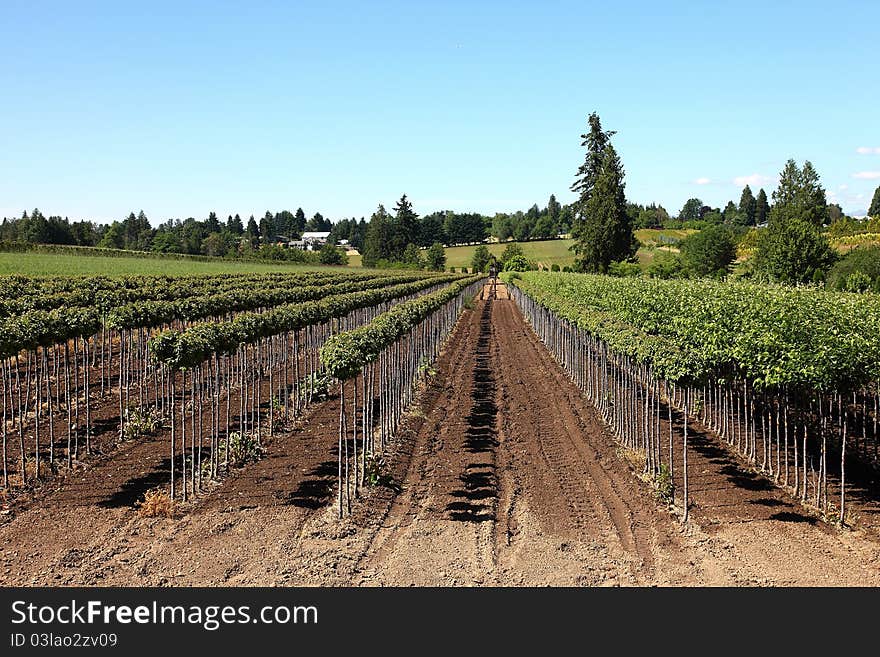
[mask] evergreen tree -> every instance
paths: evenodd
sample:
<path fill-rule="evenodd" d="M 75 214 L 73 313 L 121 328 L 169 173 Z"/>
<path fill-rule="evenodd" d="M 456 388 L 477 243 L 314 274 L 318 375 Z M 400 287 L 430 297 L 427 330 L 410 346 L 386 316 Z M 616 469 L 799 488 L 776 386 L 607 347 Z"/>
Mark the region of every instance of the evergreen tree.
<path fill-rule="evenodd" d="M 868 216 L 873 217 L 880 217 L 880 186 L 878 186 L 874 193 L 868 212 Z"/>
<path fill-rule="evenodd" d="M 555 196 L 556 195 L 551 194 L 547 206 L 547 214 L 556 228 L 558 224 L 562 208 Z"/>
<path fill-rule="evenodd" d="M 259 229 L 260 235 L 264 243 L 270 243 L 276 234 L 274 226 L 274 217 L 271 212 L 267 211 L 259 223 Z"/>
<path fill-rule="evenodd" d="M 780 176 L 779 185 L 772 195 L 774 203 L 770 213 L 770 223 L 777 222 L 787 222 L 793 219 L 798 219 L 818 227 L 822 226 L 826 220 L 827 216 L 825 191 L 819 181 L 819 176 L 809 161 L 805 162 L 803 168 L 799 168 L 793 159 L 788 159 Z"/>
<path fill-rule="evenodd" d="M 362 265 L 368 267 L 375 267 L 380 259 L 389 259 L 390 251 L 391 219 L 381 203 L 377 210 L 372 216 L 366 230 L 362 255 Z"/>
<path fill-rule="evenodd" d="M 258 226 L 253 215 L 251 215 L 248 221 L 247 227 L 245 232 L 249 242 L 253 245 L 258 241 L 260 233 L 259 227 Z"/>
<path fill-rule="evenodd" d="M 770 209 L 766 193 L 762 187 L 757 196 L 755 206 L 755 225 L 765 225 L 769 219 Z"/>
<path fill-rule="evenodd" d="M 391 251 L 391 259 L 401 259 L 404 251 L 409 244 L 417 244 L 419 240 L 418 232 L 419 228 L 418 215 L 414 212 L 413 207 L 405 193 L 395 206 L 395 216 L 393 222 L 393 226 Z"/>
<path fill-rule="evenodd" d="M 244 232 L 244 226 L 240 217 L 237 213 L 235 216 L 227 220 L 227 230 L 232 233 L 241 236 Z"/>
<path fill-rule="evenodd" d="M 306 223 L 307 223 L 305 214 L 302 208 L 298 208 L 295 214 L 295 224 L 296 232 L 301 235 L 305 230 Z"/>
<path fill-rule="evenodd" d="M 772 281 L 788 284 L 816 282 L 824 279 L 825 272 L 833 265 L 835 257 L 825 235 L 820 232 L 827 215 L 825 193 L 819 182 L 819 177 L 808 160 L 801 170 L 793 160 L 789 159 L 781 173 L 779 187 L 773 193 L 774 204 L 770 211 L 768 227 L 760 236 L 755 261 L 758 272 Z"/>
<path fill-rule="evenodd" d="M 619 158 L 613 146 L 607 144 L 604 149 L 596 178 L 587 201 L 579 209 L 579 225 L 573 249 L 577 255 L 576 262 L 581 271 L 606 273 L 611 262 L 629 259 L 635 254 L 637 243 L 633 232 L 631 220 L 626 210 L 624 172 Z"/>
<path fill-rule="evenodd" d="M 603 158 L 604 151 L 615 131 L 606 131 L 602 130 L 600 118 L 596 112 L 592 112 L 588 118 L 589 132 L 581 135 L 582 141 L 581 146 L 588 148 L 584 163 L 578 169 L 575 180 L 571 187 L 571 191 L 578 193 L 579 197 L 578 204 L 584 204 L 589 199 L 596 181 Z"/>
<path fill-rule="evenodd" d="M 211 211 L 205 223 L 205 227 L 208 233 L 214 233 L 220 231 L 220 224 L 217 216 L 215 212 Z"/>
<path fill-rule="evenodd" d="M 750 188 L 747 184 L 742 192 L 739 204 L 739 212 L 745 220 L 745 225 L 751 226 L 755 224 L 757 202 Z"/>

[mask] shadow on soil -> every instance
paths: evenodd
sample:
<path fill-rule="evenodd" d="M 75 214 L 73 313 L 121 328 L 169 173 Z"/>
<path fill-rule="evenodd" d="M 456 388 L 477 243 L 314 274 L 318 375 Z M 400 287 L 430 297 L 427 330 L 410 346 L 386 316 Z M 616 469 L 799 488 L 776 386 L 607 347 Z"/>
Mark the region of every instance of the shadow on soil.
<path fill-rule="evenodd" d="M 446 505 L 446 510 L 452 520 L 468 522 L 480 522 L 495 519 L 494 505 L 497 494 L 497 485 L 494 463 L 494 451 L 498 443 L 495 428 L 498 410 L 495 400 L 495 379 L 491 370 L 490 354 L 491 320 L 491 301 L 484 305 L 480 322 L 480 331 L 476 347 L 476 363 L 473 374 L 472 408 L 466 419 L 465 449 L 477 459 L 483 458 L 467 465 L 463 474 L 459 478 L 461 487 L 449 494 L 459 500 Z"/>

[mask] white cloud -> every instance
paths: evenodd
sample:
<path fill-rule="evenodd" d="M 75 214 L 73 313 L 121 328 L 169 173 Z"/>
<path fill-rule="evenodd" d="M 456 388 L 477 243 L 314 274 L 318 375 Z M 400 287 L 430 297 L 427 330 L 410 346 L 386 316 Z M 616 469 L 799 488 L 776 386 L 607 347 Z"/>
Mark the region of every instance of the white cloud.
<path fill-rule="evenodd" d="M 880 147 L 866 147 L 862 146 L 857 148 L 856 152 L 860 154 L 880 154 Z"/>
<path fill-rule="evenodd" d="M 743 187 L 746 185 L 758 187 L 771 182 L 772 178 L 754 172 L 753 174 L 744 176 L 738 176 L 733 179 L 733 183 L 739 187 Z"/>
<path fill-rule="evenodd" d="M 880 179 L 880 171 L 863 171 L 852 174 L 852 177 L 858 179 L 863 179 L 867 180 Z"/>
<path fill-rule="evenodd" d="M 838 189 L 843 191 L 848 190 L 848 185 L 846 184 L 842 184 L 840 185 L 839 185 Z"/>
<path fill-rule="evenodd" d="M 712 182 L 710 178 L 704 177 L 700 177 L 693 181 L 695 183 L 693 184 L 702 185 L 706 185 L 711 183 Z"/>

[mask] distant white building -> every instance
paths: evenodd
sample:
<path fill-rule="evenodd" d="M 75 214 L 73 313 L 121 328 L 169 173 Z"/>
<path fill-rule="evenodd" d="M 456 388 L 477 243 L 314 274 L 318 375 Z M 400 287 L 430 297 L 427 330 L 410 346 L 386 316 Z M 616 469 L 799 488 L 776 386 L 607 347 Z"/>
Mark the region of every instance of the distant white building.
<path fill-rule="evenodd" d="M 302 235 L 301 239 L 290 243 L 291 246 L 305 250 L 318 250 L 322 246 L 327 243 L 330 233 L 329 231 L 305 231 Z"/>

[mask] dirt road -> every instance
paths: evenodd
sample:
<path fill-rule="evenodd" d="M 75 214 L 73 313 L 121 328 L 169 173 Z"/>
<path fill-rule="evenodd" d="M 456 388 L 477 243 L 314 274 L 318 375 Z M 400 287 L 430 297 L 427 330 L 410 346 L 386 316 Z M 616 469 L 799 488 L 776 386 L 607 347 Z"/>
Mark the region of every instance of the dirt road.
<path fill-rule="evenodd" d="M 526 324 L 513 301 L 500 299 L 479 301 L 463 315 L 427 385 L 386 458 L 394 486 L 372 488 L 345 521 L 336 521 L 332 499 L 337 407 L 334 399 L 316 406 L 301 427 L 275 438 L 267 457 L 223 482 L 177 519 L 145 519 L 138 516 L 126 491 L 143 487 L 139 478 L 160 476 L 164 464 L 145 459 L 137 476 L 122 482 L 116 473 L 131 472 L 133 461 L 157 449 L 133 445 L 83 473 L 0 526 L 0 580 L 1 584 L 212 585 L 639 585 L 880 584 L 880 545 L 857 532 L 840 531 L 802 517 L 794 501 L 748 472 L 710 436 L 695 437 L 692 464 L 693 522 L 684 527 L 635 474 L 592 409 Z"/>

